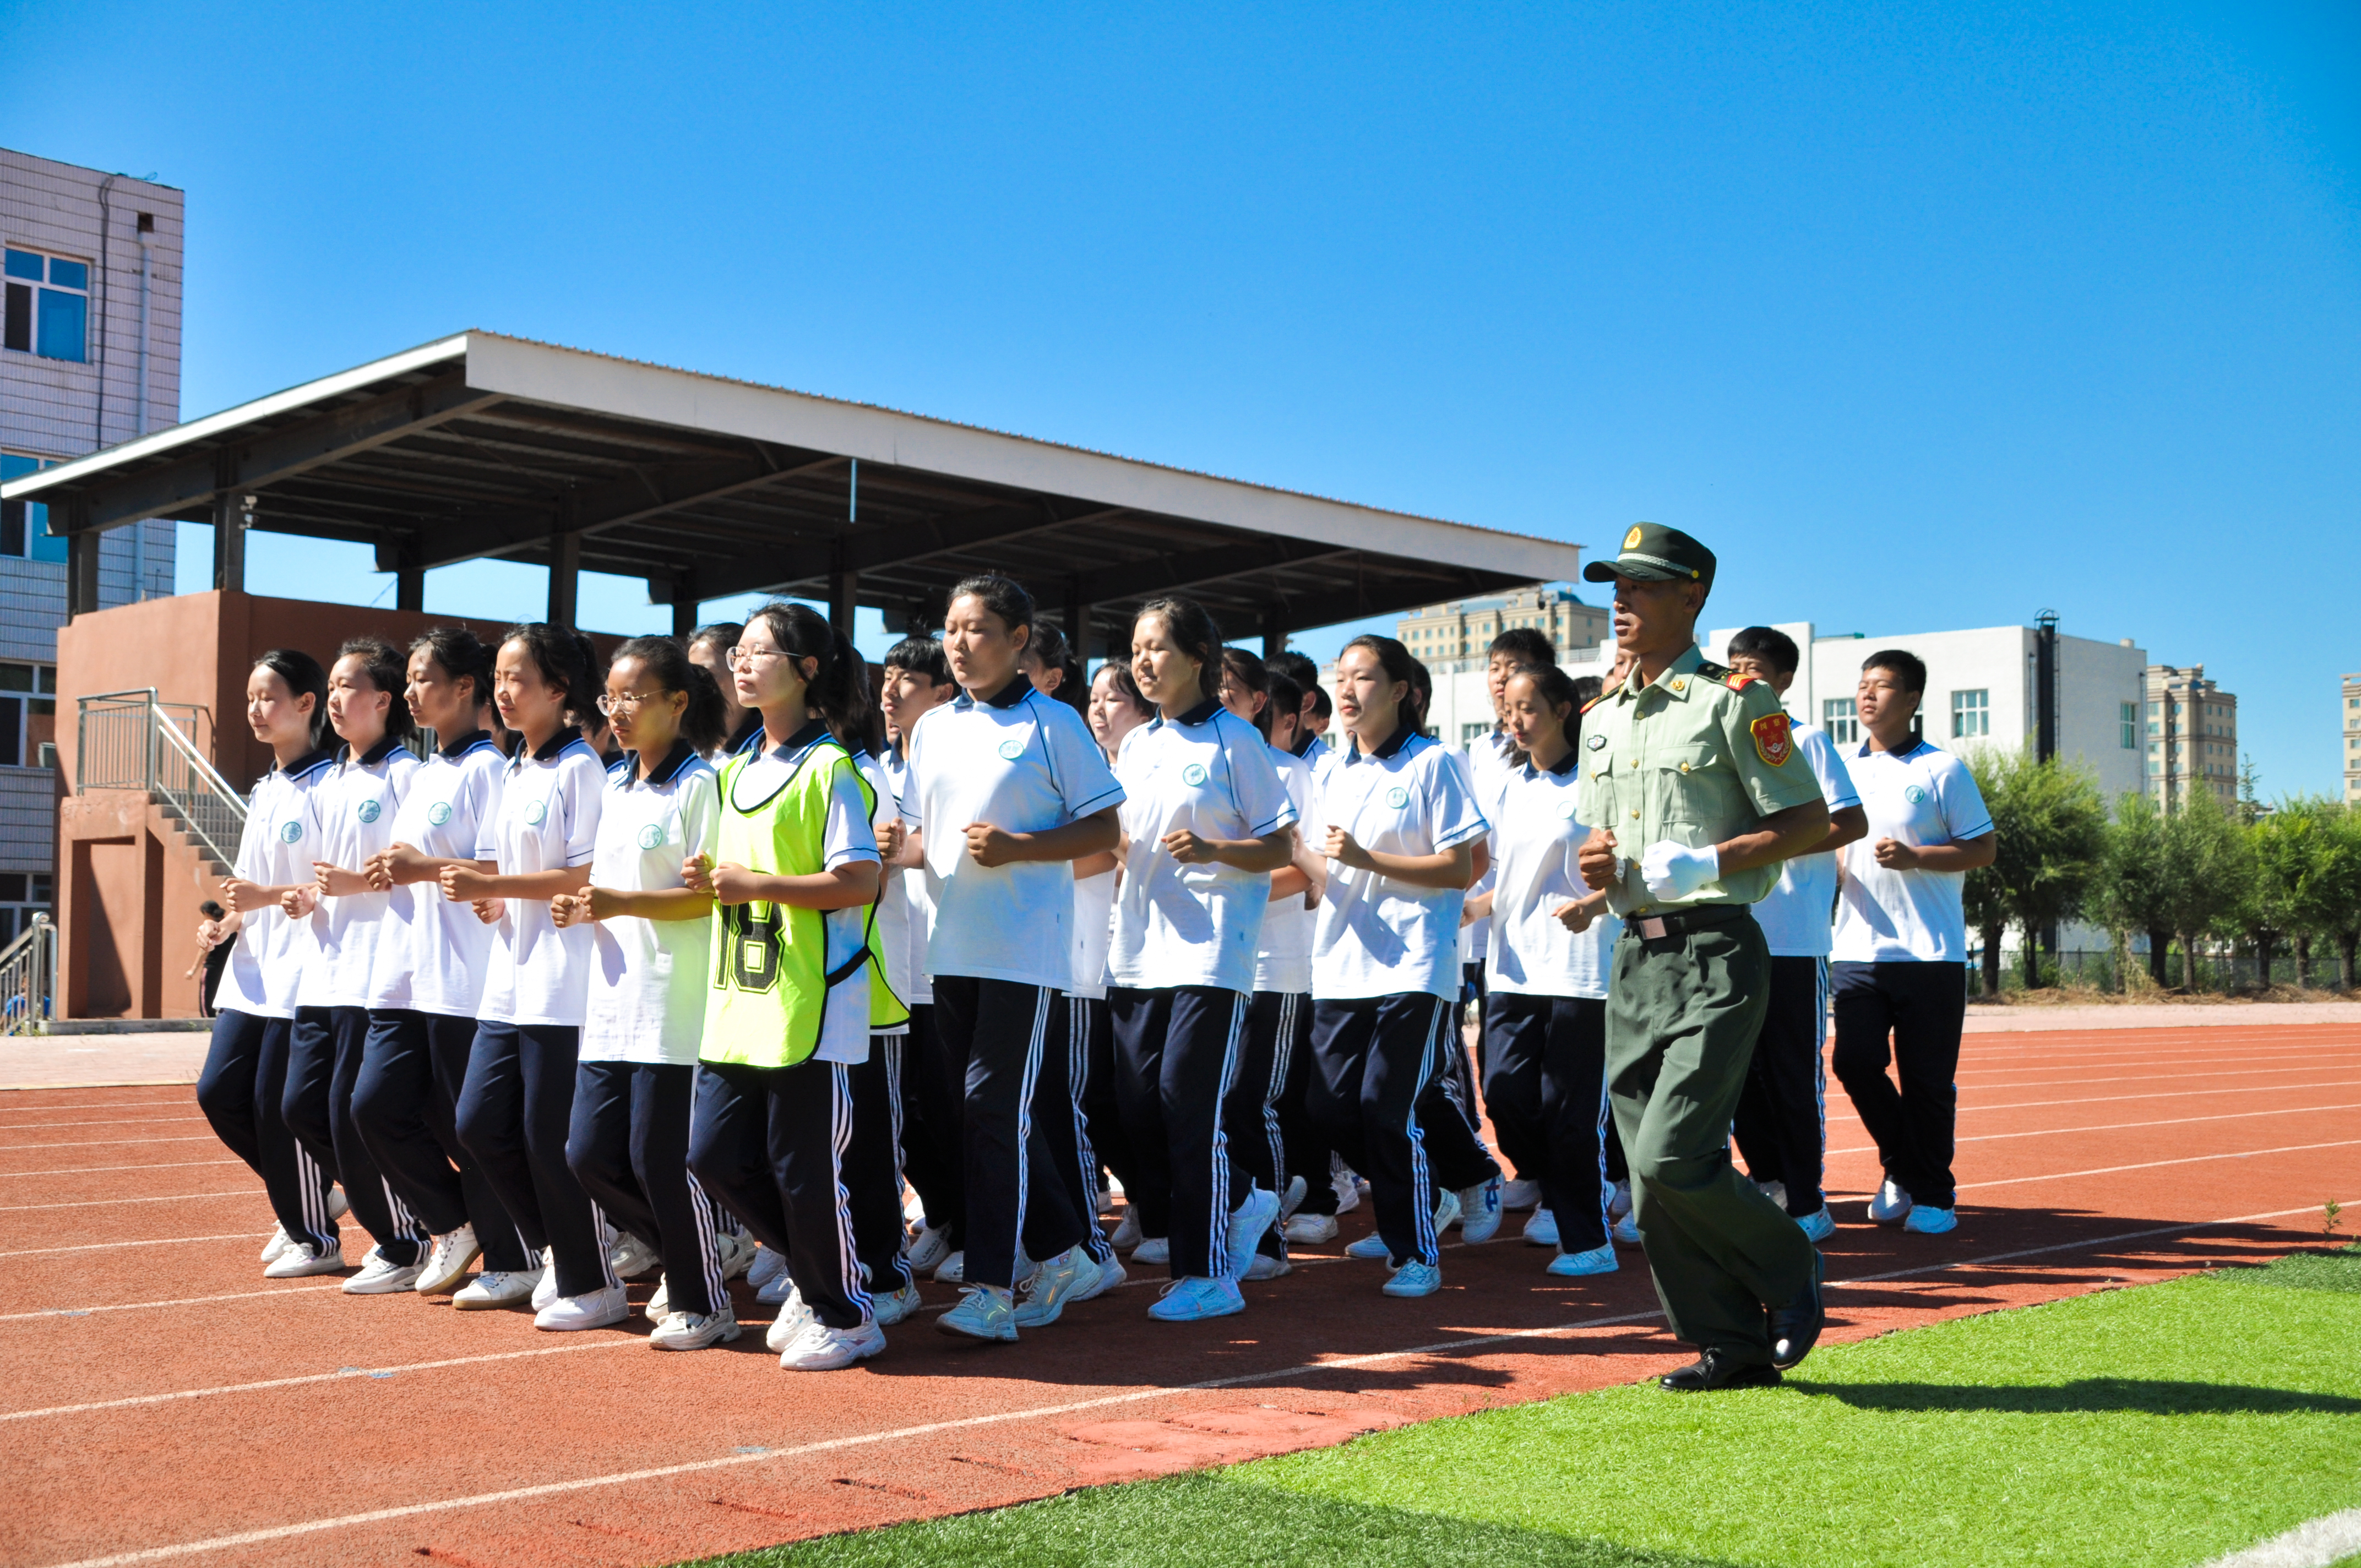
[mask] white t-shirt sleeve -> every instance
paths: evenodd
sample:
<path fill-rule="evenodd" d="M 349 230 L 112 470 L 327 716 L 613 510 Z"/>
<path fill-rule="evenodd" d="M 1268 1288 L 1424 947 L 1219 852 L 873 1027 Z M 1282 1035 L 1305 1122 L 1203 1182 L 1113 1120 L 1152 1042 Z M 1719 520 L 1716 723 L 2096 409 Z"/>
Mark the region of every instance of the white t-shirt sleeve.
<path fill-rule="evenodd" d="M 1239 812 L 1254 837 L 1260 838 L 1295 822 L 1297 810 L 1269 755 L 1269 748 L 1257 732 L 1242 723 L 1236 727 L 1243 733 L 1230 734 L 1225 728 L 1224 739 Z"/>
<path fill-rule="evenodd" d="M 1949 764 L 1935 771 L 1936 797 L 1949 839 L 1958 842 L 1978 839 L 1993 832 L 1994 826 L 1970 769 L 1957 759 L 1947 759 Z"/>
<path fill-rule="evenodd" d="M 1434 852 L 1448 850 L 1488 833 L 1491 827 L 1476 799 L 1465 755 L 1435 748 L 1435 763 L 1428 770 L 1429 814 Z"/>
<path fill-rule="evenodd" d="M 1818 782 L 1828 809 L 1832 812 L 1861 806 L 1861 802 L 1841 757 L 1827 734 L 1817 727 L 1804 727 L 1798 734 L 1803 754 Z"/>
<path fill-rule="evenodd" d="M 824 868 L 833 868 L 840 864 L 864 861 L 875 862 L 881 860 L 858 773 L 851 765 L 837 765 L 830 784 L 829 803 L 824 830 Z"/>
<path fill-rule="evenodd" d="M 1069 823 L 1087 817 L 1122 802 L 1126 794 L 1083 720 L 1068 705 L 1047 699 L 1038 705 L 1049 713 L 1043 723 L 1045 750 L 1058 784 Z"/>
<path fill-rule="evenodd" d="M 582 766 L 566 768 L 558 794 L 566 815 L 564 864 L 568 868 L 588 865 L 596 857 L 598 824 L 606 793 L 606 773 L 591 758 Z"/>
<path fill-rule="evenodd" d="M 710 857 L 717 851 L 719 812 L 718 776 L 710 768 L 698 770 L 680 793 L 677 810 L 683 839 L 685 861 L 701 855 Z"/>
<path fill-rule="evenodd" d="M 497 836 L 498 821 L 509 770 L 506 765 L 495 770 L 487 770 L 482 797 L 477 805 L 474 858 L 478 861 L 497 863 L 500 855 Z"/>

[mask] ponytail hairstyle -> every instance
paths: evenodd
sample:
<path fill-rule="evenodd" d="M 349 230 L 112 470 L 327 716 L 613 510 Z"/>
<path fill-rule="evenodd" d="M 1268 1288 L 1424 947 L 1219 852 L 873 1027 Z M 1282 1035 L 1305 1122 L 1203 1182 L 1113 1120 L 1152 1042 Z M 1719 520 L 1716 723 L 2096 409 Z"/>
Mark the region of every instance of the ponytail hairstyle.
<path fill-rule="evenodd" d="M 1561 723 L 1567 746 L 1572 748 L 1579 736 L 1581 701 L 1575 679 L 1554 663 L 1521 666 L 1508 677 L 1510 683 L 1522 678 L 1532 682 L 1536 696 L 1554 710 L 1563 707 L 1565 711 Z M 1529 765 L 1532 760 L 1526 749 L 1512 744 L 1507 756 L 1510 767 L 1521 769 Z"/>
<path fill-rule="evenodd" d="M 807 685 L 806 702 L 849 748 L 854 737 L 866 737 L 877 707 L 868 683 L 865 665 L 847 636 L 810 607 L 791 601 L 770 600 L 751 614 L 747 624 L 762 623 L 791 660 L 814 660 L 815 670 Z"/>
<path fill-rule="evenodd" d="M 1061 675 L 1058 687 L 1048 696 L 1076 708 L 1078 713 L 1086 713 L 1088 699 L 1088 678 L 1063 631 L 1054 625 L 1036 624 L 1025 652 L 1035 658 L 1044 671 L 1055 670 Z"/>
<path fill-rule="evenodd" d="M 885 720 L 878 697 L 878 677 L 865 658 L 847 641 L 853 678 L 855 714 L 835 731 L 839 740 L 856 755 L 864 752 L 873 757 L 883 757 L 885 751 Z"/>
<path fill-rule="evenodd" d="M 561 710 L 565 722 L 577 728 L 596 713 L 595 697 L 602 684 L 603 665 L 589 640 L 577 630 L 546 622 L 512 625 L 502 636 L 500 645 L 522 642 L 546 684 L 562 693 Z"/>
<path fill-rule="evenodd" d="M 627 659 L 636 660 L 664 693 L 682 693 L 688 698 L 679 721 L 679 735 L 699 755 L 712 751 L 726 739 L 726 709 L 717 683 L 707 670 L 691 661 L 683 644 L 668 637 L 641 637 L 630 640 L 617 649 L 612 663 Z"/>
<path fill-rule="evenodd" d="M 1164 596 L 1146 601 L 1135 614 L 1135 622 L 1152 617 L 1162 620 L 1178 650 L 1201 663 L 1199 681 L 1202 700 L 1218 700 L 1220 678 L 1224 665 L 1224 645 L 1220 630 L 1209 613 L 1197 601 L 1179 596 Z"/>
<path fill-rule="evenodd" d="M 310 750 L 322 750 L 330 733 L 326 711 L 327 674 L 318 662 L 310 653 L 295 649 L 272 649 L 257 658 L 254 667 L 269 669 L 281 679 L 294 697 L 310 695 L 315 703 L 310 719 Z"/>
<path fill-rule="evenodd" d="M 1270 740 L 1278 715 L 1284 713 L 1296 722 L 1299 734 L 1303 733 L 1301 710 L 1302 690 L 1290 675 L 1277 669 L 1268 669 L 1266 674 L 1265 702 L 1257 716 L 1257 725 L 1267 741 Z"/>
<path fill-rule="evenodd" d="M 1425 716 L 1432 707 L 1433 679 L 1431 670 L 1412 653 L 1411 662 L 1413 667 L 1412 694 L 1415 700 L 1417 718 L 1414 727 L 1422 733 L 1425 728 Z"/>
<path fill-rule="evenodd" d="M 1019 583 L 1005 575 L 989 572 L 965 577 L 953 587 L 945 602 L 947 606 L 963 597 L 975 597 L 1013 632 L 1019 628 L 1034 629 L 1035 606 L 1032 598 Z"/>
<path fill-rule="evenodd" d="M 385 724 L 385 736 L 400 743 L 415 733 L 416 726 L 404 695 L 407 680 L 404 658 L 387 641 L 372 636 L 357 636 L 346 640 L 338 649 L 338 660 L 357 655 L 363 660 L 371 686 L 390 696 Z"/>
<path fill-rule="evenodd" d="M 495 651 L 484 644 L 472 630 L 463 626 L 433 628 L 412 640 L 408 651 L 412 655 L 423 650 L 454 683 L 469 682 L 469 721 L 491 701 Z"/>
<path fill-rule="evenodd" d="M 1235 647 L 1224 647 L 1220 659 L 1220 671 L 1237 684 L 1242 690 L 1263 697 L 1264 701 L 1255 709 L 1255 717 L 1250 720 L 1267 741 L 1269 735 L 1271 707 L 1269 693 L 1270 671 L 1260 657 Z"/>
<path fill-rule="evenodd" d="M 1389 682 L 1403 683 L 1407 690 L 1399 709 L 1398 722 L 1400 726 L 1422 734 L 1425 729 L 1426 693 L 1430 688 L 1426 669 L 1398 639 L 1377 634 L 1364 634 L 1348 642 L 1345 649 L 1364 648 L 1374 653 Z"/>

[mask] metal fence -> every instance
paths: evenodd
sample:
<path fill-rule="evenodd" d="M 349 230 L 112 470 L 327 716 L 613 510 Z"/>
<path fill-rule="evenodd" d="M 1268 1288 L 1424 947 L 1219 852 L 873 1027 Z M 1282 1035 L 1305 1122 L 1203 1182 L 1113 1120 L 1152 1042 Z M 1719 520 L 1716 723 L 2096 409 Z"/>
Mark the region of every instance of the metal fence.
<path fill-rule="evenodd" d="M 161 703 L 151 687 L 83 696 L 79 703 L 76 792 L 98 789 L 136 789 L 148 794 L 184 825 L 220 864 L 233 865 L 246 815 L 246 801 L 206 760 L 203 742 L 211 740 L 211 715 L 202 706 Z"/>
<path fill-rule="evenodd" d="M 2314 948 L 2309 974 L 2299 978 L 2297 961 L 2291 953 L 2276 953 L 2267 970 L 2251 952 L 2200 952 L 2191 977 L 2183 952 L 2177 946 L 2166 954 L 2164 989 L 2227 994 L 2279 986 L 2330 992 L 2338 989 L 2339 971 L 2334 948 L 2322 943 Z M 2115 992 L 2153 986 L 2147 954 L 2133 952 L 2119 961 L 2112 952 L 2102 950 L 2064 950 L 2040 956 L 2037 968 L 2041 984 Z M 2025 988 L 2022 954 L 2013 949 L 2003 954 L 2002 992 L 2015 992 Z M 1984 995 L 1982 948 L 1971 948 L 1968 959 L 1970 996 Z"/>
<path fill-rule="evenodd" d="M 47 914 L 37 913 L 25 932 L 0 952 L 0 1036 L 37 1032 L 49 1015 L 57 981 L 57 946 L 55 927 Z"/>

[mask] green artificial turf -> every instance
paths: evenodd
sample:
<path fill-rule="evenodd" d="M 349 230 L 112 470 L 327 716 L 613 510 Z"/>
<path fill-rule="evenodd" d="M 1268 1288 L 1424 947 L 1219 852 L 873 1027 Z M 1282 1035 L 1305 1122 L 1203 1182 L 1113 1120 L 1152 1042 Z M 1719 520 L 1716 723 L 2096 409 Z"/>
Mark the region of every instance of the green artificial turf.
<path fill-rule="evenodd" d="M 1100 1487 L 1014 1508 L 841 1536 L 714 1561 L 730 1568 L 948 1564 L 1358 1565 L 1531 1564 L 1662 1568 L 1719 1564 L 1916 1568 L 1993 1564 L 2189 1565 L 2361 1501 L 2361 1254 L 2350 1249 L 1951 1321 L 1817 1353 L 1781 1388 L 1686 1398 L 1633 1386 L 1403 1428 L 1335 1447 L 1154 1482 Z"/>

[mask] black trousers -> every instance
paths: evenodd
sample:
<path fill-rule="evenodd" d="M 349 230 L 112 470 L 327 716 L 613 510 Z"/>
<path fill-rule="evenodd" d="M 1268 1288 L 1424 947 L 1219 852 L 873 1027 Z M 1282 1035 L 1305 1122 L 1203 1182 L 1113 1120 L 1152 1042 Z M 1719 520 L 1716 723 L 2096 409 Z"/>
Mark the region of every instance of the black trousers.
<path fill-rule="evenodd" d="M 1087 1074 L 1082 1096 L 1089 1143 L 1101 1167 L 1124 1185 L 1127 1192 L 1135 1175 L 1128 1140 L 1122 1124 L 1112 1021 L 1104 999 L 1080 999 L 1087 1009 L 1084 1059 Z M 1093 1189 L 1091 1202 L 1096 1205 L 1096 1173 L 1088 1173 Z"/>
<path fill-rule="evenodd" d="M 904 1255 L 903 1170 L 901 1158 L 903 1080 L 906 1065 L 905 1035 L 871 1034 L 868 1059 L 846 1069 L 852 1107 L 851 1133 L 843 1157 L 843 1180 L 854 1232 L 856 1255 L 869 1290 L 896 1291 L 915 1282 Z"/>
<path fill-rule="evenodd" d="M 1296 1212 L 1315 1215 L 1334 1215 L 1338 1198 L 1330 1177 L 1332 1152 L 1327 1137 L 1309 1112 L 1306 1101 L 1316 1072 L 1312 1040 L 1313 1002 L 1309 992 L 1292 995 L 1291 1033 L 1285 1043 L 1286 1058 L 1282 1085 L 1276 1107 L 1283 1145 L 1283 1168 L 1290 1176 L 1301 1175 L 1306 1182 L 1306 1197 Z M 1253 1027 L 1261 1028 L 1266 997 L 1277 994 L 1257 992 Z"/>
<path fill-rule="evenodd" d="M 1324 1146 L 1316 1166 L 1293 1164 L 1283 1105 L 1297 1056 L 1309 1059 L 1310 996 L 1290 992 L 1257 992 L 1251 996 L 1245 1047 L 1235 1086 L 1224 1104 L 1224 1124 L 1235 1163 L 1251 1182 L 1283 1197 L 1292 1175 L 1305 1178 L 1309 1202 L 1312 1182 L 1327 1172 Z M 1282 1226 L 1273 1223 L 1257 1243 L 1259 1254 L 1282 1258 L 1287 1255 Z"/>
<path fill-rule="evenodd" d="M 963 1070 L 962 1131 L 965 1207 L 961 1239 L 966 1283 L 1008 1288 L 1013 1285 L 1018 1245 L 1038 1262 L 1058 1255 L 1082 1241 L 1085 1225 L 1059 1178 L 1051 1151 L 1033 1111 L 1035 1091 L 1053 1021 L 1061 1023 L 1060 993 L 1049 987 L 964 976 L 936 976 L 936 1028 L 947 1060 Z"/>
<path fill-rule="evenodd" d="M 196 1086 L 199 1104 L 218 1138 L 262 1180 L 277 1223 L 291 1239 L 326 1250 L 342 1248 L 338 1225 L 327 1216 L 327 1199 L 334 1174 L 306 1153 L 285 1124 L 283 1107 L 291 1021 L 228 1009 L 215 1014 L 207 1058 Z"/>
<path fill-rule="evenodd" d="M 372 1010 L 351 1102 L 353 1120 L 376 1165 L 401 1201 L 434 1234 L 443 1234 L 472 1223 L 488 1271 L 522 1271 L 535 1266 L 489 1179 L 457 1137 L 456 1112 L 477 1026 L 474 1019 L 406 1010 Z"/>
<path fill-rule="evenodd" d="M 905 1176 L 918 1194 L 928 1227 L 949 1230 L 956 1246 L 964 1201 L 961 1131 L 963 1075 L 954 1075 L 945 1064 L 931 1003 L 913 1004 L 901 1062 L 901 1148 Z"/>
<path fill-rule="evenodd" d="M 577 1077 L 579 1029 L 573 1026 L 483 1021 L 478 1024 L 456 1114 L 458 1136 L 491 1184 L 531 1250 L 549 1249 L 555 1263 L 558 1293 L 570 1298 L 616 1285 L 602 1236 L 602 1218 L 566 1163 Z"/>
<path fill-rule="evenodd" d="M 352 1115 L 355 1088 L 362 1068 L 369 1021 L 365 1007 L 299 1007 L 291 1033 L 282 1112 L 287 1125 L 316 1164 L 335 1171 L 345 1190 L 355 1221 L 372 1237 L 381 1256 L 403 1266 L 418 1261 L 429 1235 L 427 1225 L 409 1210 L 380 1172 Z"/>
<path fill-rule="evenodd" d="M 1307 1092 L 1307 1110 L 1350 1167 L 1369 1179 L 1378 1226 L 1394 1259 L 1438 1263 L 1440 1244 L 1433 1223 L 1436 1188 L 1471 1186 L 1499 1171 L 1459 1112 L 1431 1089 L 1456 1039 L 1457 1003 L 1419 992 L 1376 998 L 1315 1000 L 1312 1041 L 1316 1070 Z"/>
<path fill-rule="evenodd" d="M 696 1069 L 694 1065 L 591 1061 L 578 1063 L 566 1156 L 568 1167 L 594 1203 L 619 1227 L 654 1245 L 661 1257 L 671 1310 L 701 1314 L 714 1313 L 727 1298 L 715 1231 L 714 1206 L 690 1173 L 687 1161 Z"/>
<path fill-rule="evenodd" d="M 1083 1245 L 1102 1264 L 1113 1255 L 1113 1249 L 1097 1220 L 1097 1177 L 1101 1160 L 1095 1141 L 1098 1128 L 1087 1109 L 1093 1093 L 1112 1097 L 1112 1088 L 1093 1083 L 1092 1053 L 1094 1035 L 1108 1033 L 1107 1007 L 1104 1000 L 1066 995 L 1062 1031 L 1054 1018 L 1034 1095 L 1035 1122 L 1042 1131 L 1060 1180 L 1077 1213 L 1084 1219 Z"/>
<path fill-rule="evenodd" d="M 1607 1245 L 1604 1135 L 1609 1117 L 1605 1083 L 1606 1001 L 1594 999 L 1491 992 L 1486 1002 L 1484 1102 L 1504 1154 L 1514 1161 L 1521 1175 L 1542 1185 L 1542 1206 L 1550 1211 L 1558 1227 L 1560 1252 L 1578 1253 Z"/>
<path fill-rule="evenodd" d="M 1823 1205 L 1826 1067 L 1823 1052 L 1828 1003 L 1827 961 L 1817 958 L 1773 956 L 1768 1006 L 1732 1124 L 1732 1132 L 1753 1180 L 1784 1182 L 1789 1215 L 1800 1218 L 1817 1213 Z"/>
<path fill-rule="evenodd" d="M 1956 1078 L 1965 1007 L 1965 965 L 1959 962 L 1837 962 L 1830 964 L 1835 1036 L 1833 1068 L 1878 1148 L 1885 1175 L 1907 1190 L 1916 1203 L 1948 1210 L 1955 1203 Z M 1886 1074 L 1890 1059 L 1900 1087 Z"/>
<path fill-rule="evenodd" d="M 844 1181 L 843 1155 L 851 1135 L 852 1108 L 849 1067 L 809 1058 L 793 1067 L 768 1069 L 705 1061 L 698 1068 L 688 1157 L 691 1170 L 705 1190 L 738 1215 L 759 1242 L 782 1255 L 802 1300 L 821 1322 L 838 1330 L 856 1327 L 873 1317 L 873 1305 L 862 1277 Z"/>
<path fill-rule="evenodd" d="M 1117 1092 L 1138 1185 L 1126 1187 L 1147 1234 L 1168 1237 L 1171 1277 L 1226 1277 L 1228 1219 L 1246 1193 L 1234 1179 L 1224 1111 L 1238 1081 L 1248 1010 L 1247 994 L 1214 986 L 1148 989 L 1109 987 L 1107 1002 L 1115 1044 Z"/>

